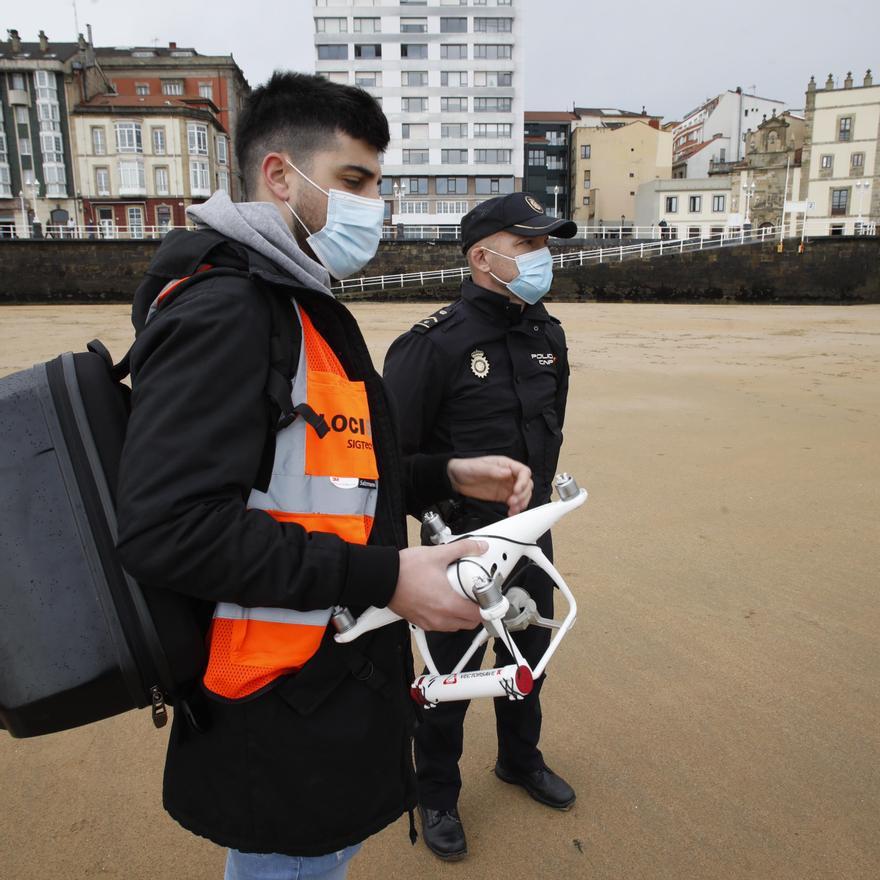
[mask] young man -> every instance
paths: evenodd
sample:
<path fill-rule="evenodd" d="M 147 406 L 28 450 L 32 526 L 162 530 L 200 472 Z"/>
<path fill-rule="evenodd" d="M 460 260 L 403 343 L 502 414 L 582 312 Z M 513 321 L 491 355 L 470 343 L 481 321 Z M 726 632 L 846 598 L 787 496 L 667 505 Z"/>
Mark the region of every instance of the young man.
<path fill-rule="evenodd" d="M 405 549 L 404 506 L 454 490 L 502 501 L 515 513 L 527 504 L 532 485 L 527 468 L 499 457 L 472 463 L 444 455 L 401 458 L 385 392 L 354 318 L 329 292 L 330 281 L 360 269 L 377 251 L 383 217 L 378 156 L 389 140 L 387 123 L 377 103 L 364 91 L 302 74 L 278 74 L 251 94 L 240 116 L 235 147 L 252 202 L 234 205 L 223 192 L 189 211 L 200 229 L 167 236 L 134 299 L 133 320 L 137 335 L 131 358 L 133 397 L 118 491 L 120 555 L 131 574 L 145 583 L 188 594 L 213 609 L 205 675 L 173 722 L 165 771 L 164 806 L 183 826 L 228 848 L 227 878 L 340 877 L 360 842 L 413 808 L 409 632 L 403 622 L 371 632 L 347 647 L 332 639 L 331 608 L 385 606 L 425 628 L 455 629 L 477 623 L 477 607 L 452 592 L 444 570 L 454 558 L 484 549 L 484 545 Z M 279 370 L 286 344 L 294 370 L 292 386 Z"/>
<path fill-rule="evenodd" d="M 552 283 L 552 264 L 547 236 L 571 237 L 577 232 L 574 222 L 547 217 L 538 201 L 521 192 L 483 202 L 462 218 L 461 235 L 472 278 L 462 284 L 461 299 L 419 322 L 390 346 L 383 374 L 399 405 L 403 452 L 471 456 L 500 454 L 530 465 L 534 480 L 533 506 L 548 502 L 561 444 L 569 372 L 564 332 L 540 302 Z M 448 702 L 426 711 L 415 737 L 420 810 L 425 842 L 438 857 L 452 861 L 466 856 L 467 844 L 457 805 L 461 782 L 458 764 L 462 751 L 466 702 Z M 541 726 L 540 693 L 543 676 L 523 702 L 495 699 L 498 745 L 497 776 L 505 782 L 521 785 L 537 801 L 557 809 L 567 810 L 576 799 L 573 789 L 546 766 L 538 746 Z M 506 515 L 502 506 L 455 496 L 439 508 L 455 535 L 486 525 Z M 471 641 L 474 632 L 430 633 L 428 642 L 439 669 L 453 668 Z M 528 590 L 542 616 L 552 617 L 552 583 L 536 567 L 520 571 L 517 583 Z M 517 635 L 517 644 L 532 665 L 540 659 L 549 643 L 549 630 L 532 627 Z M 497 666 L 514 662 L 507 651 L 496 642 Z M 538 543 L 552 559 L 549 532 Z M 473 657 L 466 669 L 479 668 L 484 648 Z"/>

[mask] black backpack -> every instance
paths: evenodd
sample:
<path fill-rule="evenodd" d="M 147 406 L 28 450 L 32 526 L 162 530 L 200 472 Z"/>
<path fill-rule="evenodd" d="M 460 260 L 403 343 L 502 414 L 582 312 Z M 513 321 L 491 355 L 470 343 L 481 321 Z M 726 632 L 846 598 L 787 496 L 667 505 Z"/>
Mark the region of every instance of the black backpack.
<path fill-rule="evenodd" d="M 132 709 L 150 706 L 156 727 L 165 725 L 169 703 L 191 714 L 187 699 L 203 672 L 206 660 L 205 632 L 212 608 L 175 592 L 136 583 L 123 569 L 116 554 L 115 492 L 129 412 L 130 390 L 123 382 L 129 371 L 129 353 L 116 365 L 104 345 L 95 340 L 83 352 L 69 353 L 0 379 L 0 725 L 15 737 L 27 737 L 73 728 Z M 275 290 L 259 285 L 269 302 L 272 316 L 271 363 L 266 389 L 272 408 L 270 436 L 297 418 L 291 400 L 291 383 L 301 342 L 291 301 Z M 247 273 L 217 267 L 179 283 L 162 307 L 198 281 L 223 273 L 247 277 Z"/>

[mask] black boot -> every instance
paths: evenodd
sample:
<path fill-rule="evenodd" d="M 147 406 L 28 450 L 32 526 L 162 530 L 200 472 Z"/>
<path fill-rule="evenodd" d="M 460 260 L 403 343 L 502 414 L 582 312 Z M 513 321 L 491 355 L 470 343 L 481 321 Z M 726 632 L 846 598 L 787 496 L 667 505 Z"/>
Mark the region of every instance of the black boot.
<path fill-rule="evenodd" d="M 453 861 L 463 859 L 467 854 L 467 844 L 461 820 L 456 808 L 449 810 L 436 810 L 419 805 L 419 812 L 422 823 L 422 831 L 425 842 L 429 849 L 440 858 L 447 861 Z"/>
<path fill-rule="evenodd" d="M 569 784 L 546 766 L 535 771 L 525 772 L 508 769 L 497 761 L 494 772 L 498 778 L 508 783 L 522 786 L 532 798 L 541 803 L 559 810 L 569 810 L 576 798 L 576 794 Z"/>

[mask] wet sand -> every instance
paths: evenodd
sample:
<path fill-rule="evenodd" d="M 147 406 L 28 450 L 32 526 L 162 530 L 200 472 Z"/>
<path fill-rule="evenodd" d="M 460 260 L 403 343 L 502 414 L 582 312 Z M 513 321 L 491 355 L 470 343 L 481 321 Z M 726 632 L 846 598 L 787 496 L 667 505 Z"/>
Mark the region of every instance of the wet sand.
<path fill-rule="evenodd" d="M 571 813 L 554 813 L 493 778 L 494 726 L 489 702 L 474 704 L 467 721 L 462 812 L 471 848 L 467 861 L 447 866 L 408 842 L 405 819 L 368 841 L 349 874 L 353 880 L 405 877 L 517 880 L 527 878 L 857 880 L 880 877 L 880 584 L 880 307 L 633 306 L 561 304 L 552 308 L 567 328 L 573 371 L 562 463 L 590 492 L 590 501 L 556 528 L 557 562 L 579 598 L 579 622 L 550 666 L 544 699 L 543 749 L 548 763 L 575 785 L 579 798 Z M 0 871 L 8 878 L 220 878 L 222 851 L 180 829 L 161 811 L 160 796 L 165 733 L 154 731 L 144 711 L 35 741 L 0 736 Z M 10 307 L 0 310 L 0 375 L 100 336 L 118 356 L 129 338 L 126 307 Z M 433 310 L 433 306 L 363 304 L 355 307 L 377 359 L 401 329 Z"/>

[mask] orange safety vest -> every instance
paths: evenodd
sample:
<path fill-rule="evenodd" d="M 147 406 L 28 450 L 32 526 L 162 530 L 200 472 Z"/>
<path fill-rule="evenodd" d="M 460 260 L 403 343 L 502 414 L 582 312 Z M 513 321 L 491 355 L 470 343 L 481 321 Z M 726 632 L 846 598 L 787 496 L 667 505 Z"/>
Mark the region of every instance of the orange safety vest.
<path fill-rule="evenodd" d="M 349 380 L 330 346 L 314 327 L 305 311 L 295 304 L 302 329 L 302 343 L 292 391 L 293 404 L 307 403 L 315 413 L 322 414 L 329 430 L 323 436 L 302 417 L 278 433 L 271 480 L 265 492 L 252 490 L 247 507 L 262 510 L 279 522 L 296 523 L 308 531 L 333 533 L 350 543 L 366 545 L 374 520 L 378 490 L 378 473 L 372 442 L 369 407 L 364 383 Z M 209 659 L 203 682 L 209 692 L 230 700 L 246 698 L 271 685 L 281 676 L 297 671 L 317 652 L 329 621 L 332 609 L 305 612 L 279 608 L 246 608 L 224 601 L 216 606 L 209 634 Z"/>

